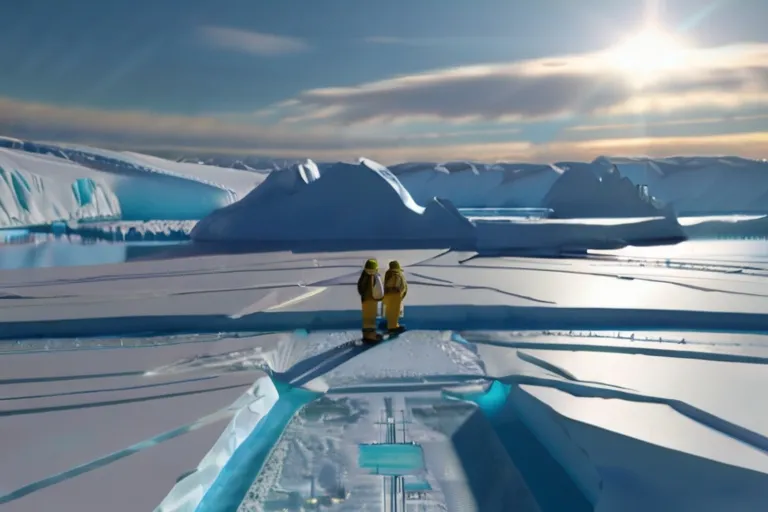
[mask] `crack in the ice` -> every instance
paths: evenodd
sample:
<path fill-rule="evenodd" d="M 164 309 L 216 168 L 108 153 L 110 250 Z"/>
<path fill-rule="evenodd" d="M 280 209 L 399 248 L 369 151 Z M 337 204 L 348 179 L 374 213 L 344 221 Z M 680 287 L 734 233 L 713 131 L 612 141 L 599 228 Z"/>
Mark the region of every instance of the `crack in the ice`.
<path fill-rule="evenodd" d="M 48 398 L 96 393 L 124 391 L 160 387 L 178 384 L 189 383 L 213 379 L 217 378 L 217 376 L 202 377 L 157 383 L 130 386 L 107 388 L 103 388 L 87 390 L 45 394 L 17 396 L 0 396 L 0 401 L 31 400 L 31 399 Z"/>
<path fill-rule="evenodd" d="M 37 481 L 0 496 L 0 504 L 5 504 L 51 486 L 103 467 L 124 458 L 190 432 L 194 431 L 224 419 L 228 418 L 234 414 L 236 410 L 227 408 L 201 418 L 193 422 L 145 440 L 124 449 L 56 474 Z"/>
<path fill-rule="evenodd" d="M 565 424 L 557 419 L 559 415 L 551 406 L 527 393 L 518 385 L 516 387 L 519 392 L 524 393 L 532 399 L 536 400 L 544 406 L 549 414 L 551 422 L 561 429 L 561 430 L 570 443 L 583 454 L 586 459 L 593 468 L 599 479 L 598 490 L 602 491 L 604 484 L 603 478 L 599 471 L 599 467 L 595 462 L 587 449 L 582 446 L 573 436 Z M 517 408 L 517 414 L 522 418 L 527 417 L 520 408 Z M 565 467 L 558 460 L 558 464 L 565 470 Z M 557 460 L 551 452 L 550 455 Z M 535 436 L 535 430 L 531 429 L 534 434 Z"/>
<path fill-rule="evenodd" d="M 521 375 L 511 375 L 497 379 L 503 382 L 521 385 L 530 385 L 556 389 L 577 397 L 586 398 L 616 399 L 630 402 L 666 405 L 682 415 L 702 425 L 743 443 L 752 448 L 768 453 L 768 437 L 731 422 L 677 399 L 664 398 L 621 390 L 590 386 L 575 382 Z"/>
<path fill-rule="evenodd" d="M 54 382 L 80 380 L 125 377 L 135 377 L 144 375 L 144 371 L 128 371 L 124 372 L 103 373 L 93 374 L 71 375 L 43 377 L 14 378 L 8 379 L 0 379 L 0 385 L 24 384 L 33 383 Z"/>
<path fill-rule="evenodd" d="M 0 410 L 0 417 L 5 417 L 34 414 L 39 414 L 62 411 L 86 409 L 143 402 L 195 395 L 239 388 L 247 387 L 250 383 L 238 384 L 180 392 L 123 399 L 77 404 L 72 404 L 32 408 L 27 408 L 11 410 Z"/>
<path fill-rule="evenodd" d="M 627 346 L 609 346 L 589 344 L 550 342 L 497 341 L 489 339 L 474 339 L 469 335 L 469 342 L 483 345 L 487 345 L 513 349 L 543 350 L 556 351 L 626 354 L 631 355 L 643 355 L 647 356 L 735 363 L 768 365 L 768 357 L 739 354 L 687 350 L 665 349 L 649 347 Z"/>
<path fill-rule="evenodd" d="M 518 358 L 533 365 L 543 369 L 569 381 L 585 384 L 589 384 L 599 386 L 603 386 L 620 389 L 629 390 L 630 388 L 597 381 L 589 381 L 579 379 L 571 373 L 564 369 L 556 365 L 545 360 L 518 350 L 516 352 Z"/>
<path fill-rule="evenodd" d="M 631 276 L 613 273 L 588 272 L 583 271 L 533 267 L 524 267 L 497 265 L 472 265 L 465 268 L 492 270 L 504 270 L 555 273 L 619 279 L 627 279 L 681 287 L 688 289 L 710 293 L 718 293 L 747 296 L 756 297 L 768 297 L 768 294 L 755 293 L 749 292 L 730 290 L 726 290 L 700 286 L 663 279 L 654 278 L 642 276 Z M 450 265 L 422 265 L 425 267 L 450 268 Z M 679 279 L 686 279 L 684 276 Z"/>

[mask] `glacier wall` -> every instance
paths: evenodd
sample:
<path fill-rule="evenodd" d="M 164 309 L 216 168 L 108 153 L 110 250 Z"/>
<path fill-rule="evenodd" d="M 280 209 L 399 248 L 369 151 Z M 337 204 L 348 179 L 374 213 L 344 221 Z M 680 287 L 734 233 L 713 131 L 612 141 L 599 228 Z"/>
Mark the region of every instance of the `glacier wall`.
<path fill-rule="evenodd" d="M 57 221 L 104 220 L 147 221 L 153 220 L 196 221 L 216 210 L 235 202 L 249 192 L 264 179 L 265 174 L 195 164 L 174 162 L 143 155 L 77 147 L 39 145 L 6 139 L 0 141 L 0 227 L 14 227 L 50 224 Z"/>
<path fill-rule="evenodd" d="M 53 173 L 48 176 L 42 176 L 19 168 L 0 152 L 0 227 L 27 226 L 49 224 L 56 221 L 101 220 L 119 219 L 122 215 L 120 202 L 112 189 L 103 182 L 86 176 L 73 178 Z"/>

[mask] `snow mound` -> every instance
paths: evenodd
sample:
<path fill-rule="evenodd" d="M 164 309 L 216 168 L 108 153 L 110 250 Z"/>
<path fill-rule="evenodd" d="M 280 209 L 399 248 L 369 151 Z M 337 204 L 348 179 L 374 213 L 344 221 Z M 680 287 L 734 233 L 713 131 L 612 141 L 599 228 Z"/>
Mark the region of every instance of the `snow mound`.
<path fill-rule="evenodd" d="M 271 173 L 264 183 L 241 201 L 217 211 L 200 221 L 192 232 L 192 239 L 198 241 L 299 241 L 304 242 L 319 241 L 354 242 L 361 241 L 419 241 L 464 242 L 473 240 L 475 227 L 448 202 L 433 198 L 425 208 L 416 203 L 404 185 L 386 167 L 367 159 L 361 159 L 358 165 L 339 163 L 325 167 L 322 171 L 311 161 Z"/>
<path fill-rule="evenodd" d="M 121 217 L 121 206 L 118 199 L 107 183 L 95 177 L 86 169 L 66 161 L 35 155 L 30 155 L 0 148 L 0 227 L 12 227 L 50 224 L 59 221 L 92 220 L 116 219 Z M 33 172 L 43 167 L 48 172 L 42 173 Z"/>

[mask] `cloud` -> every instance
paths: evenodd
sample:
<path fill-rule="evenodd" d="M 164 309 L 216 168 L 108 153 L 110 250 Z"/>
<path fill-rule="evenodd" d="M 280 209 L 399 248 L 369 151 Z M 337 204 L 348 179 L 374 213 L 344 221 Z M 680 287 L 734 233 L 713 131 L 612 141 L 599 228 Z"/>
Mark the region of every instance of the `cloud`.
<path fill-rule="evenodd" d="M 353 144 L 373 144 L 375 140 L 340 131 L 330 134 L 318 129 L 285 129 L 277 127 L 229 121 L 211 116 L 206 117 L 162 115 L 138 111 L 99 110 L 87 108 L 67 107 L 19 101 L 0 97 L 0 133 L 25 138 L 93 143 L 124 147 L 134 147 L 150 145 L 177 146 L 222 146 L 236 151 L 265 148 L 278 149 L 303 148 L 309 150 L 347 147 Z"/>
<path fill-rule="evenodd" d="M 768 114 L 758 114 L 756 115 L 746 115 L 711 117 L 705 117 L 678 119 L 659 121 L 650 121 L 639 123 L 620 123 L 579 125 L 567 127 L 565 131 L 582 132 L 620 130 L 643 128 L 675 126 L 685 126 L 722 123 L 729 122 L 736 122 L 762 120 L 768 120 Z"/>
<path fill-rule="evenodd" d="M 364 42 L 372 44 L 394 45 L 409 44 L 409 40 L 404 38 L 385 36 L 371 36 L 363 39 Z"/>
<path fill-rule="evenodd" d="M 445 38 L 431 38 L 411 37 L 407 38 L 388 36 L 372 36 L 363 38 L 363 42 L 370 44 L 383 45 L 412 46 L 433 46 L 438 45 L 445 41 Z"/>
<path fill-rule="evenodd" d="M 310 48 L 302 39 L 275 35 L 226 27 L 214 26 L 206 26 L 199 29 L 203 36 L 212 45 L 227 49 L 264 56 L 273 56 L 306 51 Z"/>
<path fill-rule="evenodd" d="M 568 116 L 682 111 L 705 107 L 730 109 L 744 106 L 768 104 L 768 43 L 690 50 L 685 55 L 684 64 L 676 68 L 630 73 L 609 51 L 499 64 L 481 65 L 444 69 L 367 83 L 352 87 L 314 89 L 306 91 L 282 106 L 286 122 L 317 121 L 350 124 L 415 120 L 465 121 L 478 120 L 538 120 Z"/>
<path fill-rule="evenodd" d="M 624 156 L 643 156 L 660 157 L 693 155 L 706 156 L 736 155 L 756 159 L 767 158 L 768 132 L 696 137 L 664 137 L 604 139 L 583 141 L 564 141 L 546 144 L 534 144 L 522 141 L 474 144 L 354 147 L 335 149 L 245 150 L 237 150 L 225 147 L 145 146 L 138 148 L 147 151 L 169 150 L 184 154 L 272 155 L 289 158 L 310 157 L 321 161 L 352 160 L 365 156 L 387 165 L 408 161 L 430 161 L 469 160 L 491 162 L 503 161 L 522 162 L 590 161 L 601 155 Z"/>
<path fill-rule="evenodd" d="M 500 160 L 546 162 L 561 160 L 591 160 L 602 154 L 666 156 L 684 154 L 733 154 L 756 158 L 768 158 L 768 131 L 687 137 L 600 138 L 593 140 L 556 141 L 545 144 L 536 144 L 520 139 L 515 127 L 487 128 L 405 134 L 395 131 L 385 135 L 378 130 L 362 130 L 358 127 L 329 130 L 325 127 L 288 127 L 256 125 L 210 117 L 174 116 L 128 111 L 108 111 L 47 105 L 0 98 L 0 135 L 39 140 L 79 143 L 118 149 L 165 152 L 170 151 L 189 155 L 198 154 L 257 155 L 281 157 L 310 157 L 322 160 L 346 160 L 367 156 L 388 164 L 411 160 L 436 160 L 466 159 L 490 161 Z M 467 143 L 465 136 L 494 135 L 499 142 Z M 509 134 L 509 140 L 503 140 L 505 134 Z"/>

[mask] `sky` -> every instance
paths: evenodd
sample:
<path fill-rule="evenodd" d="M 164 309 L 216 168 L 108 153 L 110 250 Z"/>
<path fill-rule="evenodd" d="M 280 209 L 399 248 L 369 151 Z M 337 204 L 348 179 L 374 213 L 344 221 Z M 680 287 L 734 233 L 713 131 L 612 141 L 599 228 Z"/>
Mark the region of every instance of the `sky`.
<path fill-rule="evenodd" d="M 759 0 L 390 0 L 386 2 L 340 0 L 25 0 L 3 10 L 0 28 L 0 135 L 44 141 L 82 143 L 119 149 L 186 154 L 252 155 L 344 160 L 365 156 L 387 163 L 414 160 L 546 161 L 591 160 L 600 155 L 658 155 L 724 154 L 766 159 L 768 150 L 768 1 Z"/>

